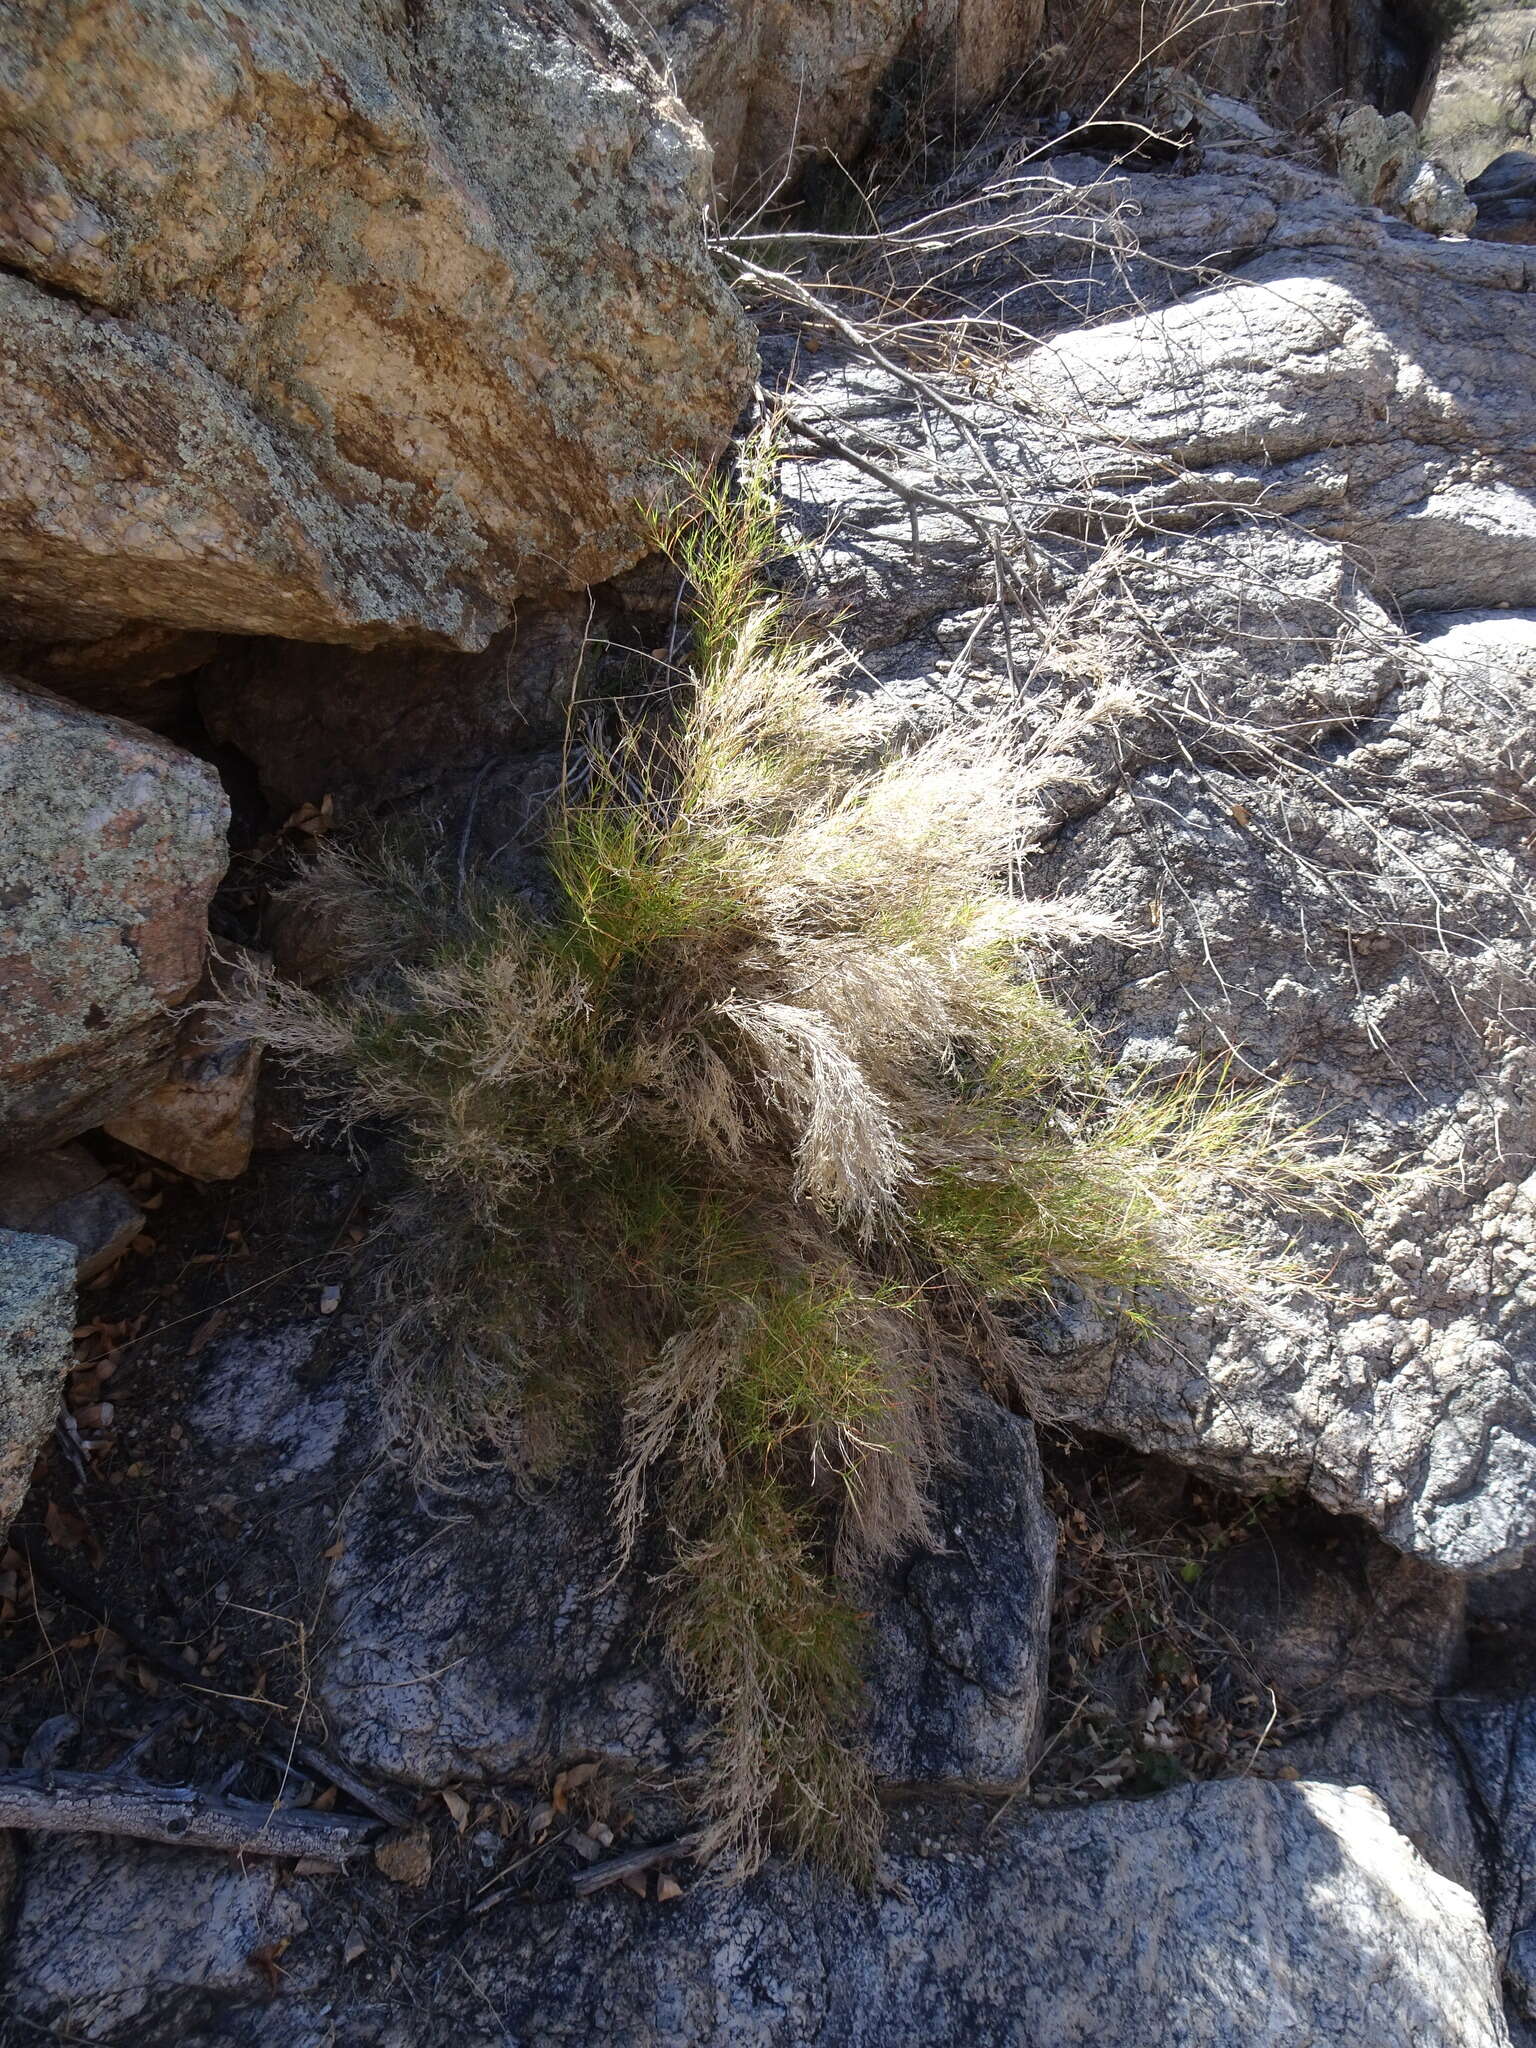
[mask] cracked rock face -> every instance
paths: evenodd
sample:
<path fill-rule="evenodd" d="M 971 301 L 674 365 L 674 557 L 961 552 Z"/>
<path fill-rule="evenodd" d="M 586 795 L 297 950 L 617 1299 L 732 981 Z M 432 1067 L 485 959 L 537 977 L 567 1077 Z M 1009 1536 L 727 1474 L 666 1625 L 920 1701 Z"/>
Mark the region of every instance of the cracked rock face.
<path fill-rule="evenodd" d="M 704 143 L 608 8 L 594 0 L 438 0 L 409 8 L 366 8 L 356 0 L 200 9 L 153 0 L 6 7 L 7 61 L 0 89 L 0 360 L 5 366 L 0 465 L 0 566 L 34 637 L 92 638 L 131 620 L 366 646 L 393 639 L 476 648 L 508 620 L 515 596 L 596 582 L 644 552 L 640 505 L 666 491 L 669 461 L 720 446 L 751 382 L 741 316 L 706 259 L 699 221 L 708 175 Z"/>
<path fill-rule="evenodd" d="M 919 2040 L 939 2048 L 1071 2048 L 1155 2040 L 1190 2048 L 1314 2048 L 1507 2048 L 1494 1953 L 1472 1896 L 1430 1868 L 1362 1789 L 1245 1781 L 1189 1786 L 1148 1801 L 1012 1819 L 989 1835 L 986 1848 L 892 1857 L 893 1893 L 870 1901 L 797 1872 L 769 1871 L 738 1887 L 702 1887 L 660 1912 L 612 1890 L 587 1905 L 546 1904 L 470 1926 L 433 1993 L 432 2036 L 484 2048 L 522 2040 L 584 2048 L 594 2040 L 739 2048 L 883 2048 Z M 13 1955 L 22 2011 L 39 2023 L 69 2015 L 75 2037 L 144 2047 L 301 2048 L 336 2037 L 360 2048 L 400 2048 L 424 2037 L 367 2002 L 349 2006 L 331 1949 L 305 1937 L 297 1899 L 316 1889 L 196 1856 L 95 1843 L 46 1845 L 27 1873 Z M 286 1933 L 281 1996 L 257 2002 L 247 1956 Z M 154 1925 L 153 1941 L 111 1939 L 126 1903 Z"/>
<path fill-rule="evenodd" d="M 424 1509 L 392 1471 L 365 1478 L 343 1520 L 344 1549 L 332 1572 L 319 1693 L 351 1761 L 419 1785 L 508 1777 L 563 1757 L 592 1754 L 634 1766 L 688 1769 L 696 1764 L 705 1726 L 660 1666 L 643 1564 L 616 1577 L 605 1471 L 578 1465 L 532 1494 L 519 1495 L 505 1478 L 484 1478 L 467 1497 Z M 998 1408 L 976 1405 L 957 1418 L 954 1468 L 937 1491 L 941 1549 L 915 1554 L 868 1594 L 872 1620 L 869 1747 L 878 1773 L 891 1780 L 1017 1781 L 1030 1766 L 1040 1725 L 1055 1558 L 1055 1526 L 1042 1504 L 1040 1470 L 1031 1428 Z"/>
<path fill-rule="evenodd" d="M 15 689 L 0 683 L 0 1152 L 52 1145 L 91 1127 L 155 1085 L 176 1031 L 172 1008 L 193 994 L 202 972 L 209 900 L 226 867 L 229 805 L 213 768 L 141 729 L 90 714 L 52 698 Z"/>
<path fill-rule="evenodd" d="M 1519 249 L 1442 241 L 1369 215 L 1305 167 L 1211 150 L 1198 177 L 1125 179 L 1148 252 L 1176 249 L 1187 295 L 1155 311 L 1103 318 L 1138 287 L 1121 250 L 1079 264 L 1078 287 L 1099 292 L 1100 322 L 1019 352 L 958 429 L 890 379 L 854 362 L 802 362 L 791 397 L 797 413 L 918 484 L 959 489 L 989 507 L 1005 487 L 1036 540 L 1045 616 L 1001 621 L 991 556 L 965 522 L 906 502 L 831 454 L 791 462 L 785 484 L 826 594 L 857 617 L 861 681 L 900 719 L 929 724 L 1016 702 L 1043 769 L 1031 779 L 1029 892 L 1073 896 L 1142 928 L 1141 944 L 1085 943 L 1055 963 L 1052 977 L 1136 1071 L 1167 1079 L 1203 1056 L 1291 1083 L 1288 1105 L 1393 1179 L 1359 1198 L 1359 1220 L 1305 1223 L 1297 1250 L 1330 1285 L 1251 1312 L 1227 1306 L 1177 1319 L 1160 1342 L 1118 1346 L 1100 1329 L 1055 1352 L 1047 1394 L 1066 1418 L 1247 1484 L 1302 1484 L 1330 1509 L 1363 1515 L 1399 1547 L 1464 1571 L 1508 1568 L 1536 1541 L 1536 1056 L 1531 1047 L 1532 764 L 1536 762 L 1536 530 L 1531 508 L 1536 307 Z M 1007 303 L 1009 265 L 1029 308 L 1043 304 L 1028 240 L 957 284 L 990 308 Z M 1245 1215 L 1245 1239 L 1281 1252 L 1287 1230 Z"/>
<path fill-rule="evenodd" d="M 1421 122 L 1428 145 L 1464 179 L 1476 177 L 1508 149 L 1529 147 L 1536 132 L 1536 17 L 1527 5 L 1480 5 L 1442 51 L 1426 86 Z"/>

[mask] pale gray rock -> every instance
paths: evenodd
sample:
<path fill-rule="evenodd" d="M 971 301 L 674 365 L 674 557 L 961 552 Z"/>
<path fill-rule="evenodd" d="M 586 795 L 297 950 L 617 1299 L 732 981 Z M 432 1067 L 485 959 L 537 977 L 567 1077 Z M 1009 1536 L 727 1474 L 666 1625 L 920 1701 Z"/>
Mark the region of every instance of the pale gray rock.
<path fill-rule="evenodd" d="M 1371 104 L 1345 104 L 1328 109 L 1320 126 L 1345 188 L 1361 203 L 1393 213 L 1428 232 L 1466 234 L 1471 230 L 1478 210 L 1457 178 L 1422 152 L 1418 129 L 1410 113 L 1383 114 Z"/>
<path fill-rule="evenodd" d="M 237 1457 L 252 1468 L 252 1479 L 263 1490 L 330 1471 L 349 1438 L 361 1435 L 360 1400 L 351 1380 L 314 1388 L 303 1377 L 313 1358 L 322 1325 L 318 1321 L 283 1324 L 227 1338 L 199 1356 L 188 1424 L 201 1446 L 224 1461 Z"/>
<path fill-rule="evenodd" d="M 1289 1105 L 1396 1181 L 1360 1200 L 1361 1223 L 1307 1224 L 1296 1249 L 1331 1285 L 1252 1314 L 1222 1307 L 1174 1322 L 1162 1344 L 1057 1343 L 1044 1393 L 1063 1417 L 1246 1484 L 1293 1483 L 1439 1565 L 1474 1571 L 1512 1567 L 1536 1539 L 1536 1268 L 1531 819 L 1536 722 L 1536 527 L 1532 515 L 1536 322 L 1521 251 L 1430 239 L 1352 205 L 1333 180 L 1282 159 L 1237 158 L 1197 176 L 1127 179 L 1145 254 L 1172 231 L 1197 268 L 1225 246 L 1232 275 L 1150 314 L 1104 321 L 1048 342 L 965 403 L 968 431 L 867 365 L 823 358 L 796 367 L 792 411 L 912 483 L 1033 533 L 1038 616 L 997 607 L 994 559 L 965 519 L 920 507 L 828 452 L 785 465 L 788 514 L 811 541 L 816 587 L 856 621 L 857 681 L 896 719 L 921 726 L 1015 705 L 1040 760 L 1025 821 L 1030 892 L 1072 896 L 1144 929 L 1142 945 L 1077 947 L 1053 972 L 1133 1071 L 1169 1079 L 1200 1058 L 1235 1056 L 1239 1073 L 1290 1081 Z M 1288 1231 L 1250 1214 L 1245 1242 L 1281 1251 Z M 1020 280 L 1032 270 L 1028 238 L 1009 257 Z M 1007 288 L 1001 253 L 984 287 Z"/>
<path fill-rule="evenodd" d="M 138 2041 L 162 2004 L 180 1994 L 250 2001 L 263 1985 L 254 1952 L 291 1937 L 304 1921 L 296 1902 L 281 1886 L 279 1866 L 267 1859 L 238 1860 L 106 1838 L 38 1835 L 28 1845 L 10 1955 L 9 1992 L 20 2012 L 65 2017 L 74 2039 Z"/>
<path fill-rule="evenodd" d="M 1226 281 L 1162 310 L 1058 337 L 1018 367 L 1018 402 L 1053 425 L 1054 451 L 1044 459 L 1053 488 L 1110 518 L 1129 509 L 1164 526 L 1208 517 L 1211 505 L 1249 506 L 1351 547 L 1375 583 L 1407 611 L 1536 604 L 1536 372 L 1535 259 L 1520 247 L 1426 237 L 1379 222 L 1374 248 L 1351 253 L 1326 218 L 1313 224 L 1303 213 L 1281 218 L 1264 251 Z"/>
<path fill-rule="evenodd" d="M 507 619 L 514 596 L 596 582 L 645 551 L 643 507 L 677 488 L 670 463 L 720 446 L 751 383 L 746 329 L 702 242 L 708 151 L 606 0 L 442 0 L 402 9 L 331 0 L 190 11 L 162 0 L 52 1 L 3 9 L 7 63 L 0 77 L 0 364 L 4 364 L 0 569 L 35 638 L 104 634 L 128 620 L 368 646 L 394 639 L 476 649 Z"/>
<path fill-rule="evenodd" d="M 1474 1900 L 1424 1865 L 1369 1794 L 1313 1785 L 1265 1786 L 1249 1782 L 1189 1787 L 1145 1803 L 1039 1815 L 994 1829 L 984 1850 L 953 1848 L 893 1856 L 888 1875 L 906 1894 L 866 1903 L 802 1874 L 771 1873 L 737 1889 L 698 1888 L 663 1917 L 638 1915 L 610 1895 L 580 1923 L 550 1911 L 482 1935 L 466 1962 L 480 1965 L 495 2012 L 517 2037 L 574 2045 L 598 2034 L 637 2043 L 768 2048 L 998 2043 L 998 2048 L 1077 2048 L 1154 2039 L 1175 2048 L 1245 2048 L 1257 2037 L 1280 2047 L 1503 2048 L 1496 1969 Z"/>
<path fill-rule="evenodd" d="M 14 689 L 0 680 L 0 1153 L 46 1147 L 83 1131 L 154 1084 L 163 1068 L 175 1028 L 172 1008 L 192 993 L 202 973 L 208 903 L 227 863 L 228 803 L 212 767 L 143 731 L 41 695 Z"/>
<path fill-rule="evenodd" d="M 294 1910 L 265 1872 L 241 1873 L 210 1858 L 104 1844 L 54 1850 L 24 1889 L 9 1995 L 36 2024 L 81 2014 L 86 2038 L 150 2048 L 218 2043 L 220 2048 L 404 2048 L 440 2036 L 476 2048 L 617 2041 L 647 2048 L 1089 2048 L 1143 2041 L 1189 2048 L 1507 2048 L 1496 1961 L 1474 1899 L 1423 1861 L 1368 1791 L 1247 1781 L 1189 1786 L 1148 1801 L 1006 1818 L 979 1847 L 930 1845 L 889 1858 L 890 1893 L 871 1900 L 805 1873 L 771 1869 L 739 1887 L 696 1886 L 662 1910 L 613 1889 L 591 1902 L 509 1903 L 470 1924 L 452 1951 L 459 1967 L 434 1974 L 431 2018 L 385 1985 L 360 1998 L 339 1985 L 334 1952 L 297 1935 L 283 1955 L 284 1992 L 271 2000 L 250 1967 L 241 1986 L 235 1956 L 294 1928 Z M 135 1939 L 127 1905 L 153 1928 Z"/>
<path fill-rule="evenodd" d="M 1150 767 L 1064 834 L 1040 879 L 1100 902 L 1164 904 L 1159 955 L 1132 978 L 1108 948 L 1083 973 L 1095 1015 L 1127 1057 L 1155 1073 L 1229 1046 L 1251 1071 L 1289 1077 L 1295 1113 L 1322 1116 L 1368 1160 L 1404 1168 L 1349 1224 L 1302 1232 L 1302 1245 L 1337 1290 L 1277 1304 L 1266 1318 L 1213 1309 L 1106 1364 L 1099 1386 L 1062 1389 L 1076 1419 L 1237 1478 L 1301 1482 L 1328 1507 L 1366 1515 L 1397 1545 L 1462 1570 L 1511 1566 L 1536 1539 L 1536 1236 L 1532 1052 L 1519 1022 L 1531 999 L 1526 796 L 1535 731 L 1536 620 L 1443 619 L 1398 651 L 1400 683 L 1301 755 L 1277 747 L 1245 764 L 1218 735 L 1191 765 Z M 1263 637 L 1264 602 L 1247 621 Z"/>
<path fill-rule="evenodd" d="M 1463 1747 L 1441 1709 L 1376 1701 L 1340 1711 L 1325 1727 L 1272 1753 L 1265 1762 L 1298 1774 L 1302 1780 L 1365 1788 L 1381 1800 L 1394 1824 L 1432 1868 L 1485 1903 L 1489 1872 L 1485 1806 Z"/>
<path fill-rule="evenodd" d="M 62 1240 L 0 1229 L 0 1532 L 8 1528 L 25 1495 L 36 1455 L 53 1425 L 62 1395 L 63 1377 L 73 1361 L 71 1340 L 75 1322 L 75 1246 Z"/>

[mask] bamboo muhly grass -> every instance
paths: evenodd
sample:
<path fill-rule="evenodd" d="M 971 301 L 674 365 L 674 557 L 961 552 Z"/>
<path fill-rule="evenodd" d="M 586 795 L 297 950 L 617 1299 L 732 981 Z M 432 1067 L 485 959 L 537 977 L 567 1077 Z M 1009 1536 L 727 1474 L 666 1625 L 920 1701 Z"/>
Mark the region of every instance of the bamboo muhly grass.
<path fill-rule="evenodd" d="M 610 1412 L 623 1426 L 612 1512 L 621 1560 L 647 1530 L 668 1550 L 659 1621 L 674 1666 L 717 1717 L 703 1806 L 707 1842 L 727 1869 L 750 1870 L 774 1842 L 866 1877 L 877 1854 L 876 1802 L 860 1748 L 862 1615 L 870 1572 L 923 1536 L 951 1398 L 969 1380 L 1031 1400 L 1031 1354 L 994 1299 L 1025 1304 L 1067 1279 L 1114 1307 L 1147 1287 L 1208 1295 L 1234 1272 L 1213 1194 L 1225 1184 L 1306 1200 L 1320 1169 L 1274 1130 L 1274 1097 L 1199 1075 L 1164 1093 L 1125 1089 L 1033 977 L 1029 949 L 1072 928 L 1071 909 L 1014 893 L 1009 735 L 997 726 L 879 752 L 864 721 L 836 696 L 834 659 L 797 637 L 763 573 L 776 548 L 771 456 L 755 450 L 732 487 L 709 481 L 672 545 L 693 597 L 694 674 L 666 734 L 634 724 L 553 817 L 540 901 L 426 858 L 328 848 L 297 886 L 337 947 L 338 980 L 319 993 L 270 981 L 257 999 L 259 1029 L 310 1075 L 320 1114 L 389 1120 L 415 1184 L 382 1293 L 379 1366 L 389 1426 L 432 1472 L 492 1450 L 528 1468 L 565 1454 Z"/>

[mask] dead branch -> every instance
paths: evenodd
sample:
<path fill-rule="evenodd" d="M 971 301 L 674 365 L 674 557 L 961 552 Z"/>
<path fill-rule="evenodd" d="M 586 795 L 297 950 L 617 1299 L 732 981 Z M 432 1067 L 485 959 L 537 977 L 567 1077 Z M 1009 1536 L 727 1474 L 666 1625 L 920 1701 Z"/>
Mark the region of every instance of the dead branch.
<path fill-rule="evenodd" d="M 382 1825 L 375 1819 L 274 1807 L 265 1802 L 234 1799 L 186 1786 L 162 1786 L 112 1773 L 13 1769 L 0 1772 L 0 1828 L 126 1836 L 167 1845 L 279 1857 L 318 1858 L 340 1865 L 365 1850 Z"/>
<path fill-rule="evenodd" d="M 571 1877 L 571 1890 L 579 1896 L 589 1896 L 632 1875 L 639 1875 L 661 1865 L 692 1855 L 699 1840 L 698 1835 L 687 1835 L 671 1841 L 638 1848 L 589 1866 Z"/>

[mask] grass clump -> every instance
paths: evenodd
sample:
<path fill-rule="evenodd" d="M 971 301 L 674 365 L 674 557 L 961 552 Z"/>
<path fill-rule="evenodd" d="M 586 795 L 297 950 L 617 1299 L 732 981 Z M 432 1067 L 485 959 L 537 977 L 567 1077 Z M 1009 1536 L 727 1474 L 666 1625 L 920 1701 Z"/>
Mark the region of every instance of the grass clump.
<path fill-rule="evenodd" d="M 694 671 L 667 727 L 635 721 L 552 817 L 544 887 L 524 894 L 417 853 L 326 849 L 297 888 L 334 938 L 339 978 L 318 993 L 269 982 L 256 1021 L 269 1043 L 304 1063 L 324 1114 L 388 1121 L 398 1133 L 416 1192 L 400 1208 L 381 1321 L 380 1368 L 389 1424 L 434 1473 L 486 1451 L 535 1469 L 617 1415 L 623 1434 L 612 1507 L 621 1559 L 647 1531 L 667 1549 L 660 1622 L 674 1666 L 717 1716 L 704 1805 L 707 1843 L 727 1868 L 752 1869 L 773 1840 L 864 1877 L 876 1859 L 877 1809 L 858 1739 L 863 1616 L 870 1570 L 924 1536 L 953 1391 L 974 1380 L 1030 1400 L 1031 1351 L 996 1297 L 1027 1304 L 1064 1279 L 1115 1305 L 1151 1287 L 1204 1295 L 1238 1278 L 1215 1190 L 1230 1183 L 1304 1197 L 1316 1174 L 1302 1147 L 1277 1137 L 1274 1097 L 1199 1075 L 1163 1093 L 1121 1089 L 1083 1032 L 1040 989 L 1028 951 L 1074 928 L 1068 907 L 1030 901 L 1011 884 L 1017 745 L 1002 725 L 880 749 L 862 716 L 830 689 L 836 662 L 798 637 L 763 575 L 777 549 L 771 455 L 757 448 L 734 484 L 707 483 L 673 544 L 693 601 Z"/>

